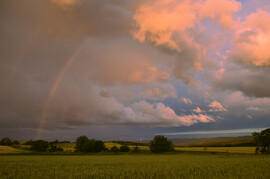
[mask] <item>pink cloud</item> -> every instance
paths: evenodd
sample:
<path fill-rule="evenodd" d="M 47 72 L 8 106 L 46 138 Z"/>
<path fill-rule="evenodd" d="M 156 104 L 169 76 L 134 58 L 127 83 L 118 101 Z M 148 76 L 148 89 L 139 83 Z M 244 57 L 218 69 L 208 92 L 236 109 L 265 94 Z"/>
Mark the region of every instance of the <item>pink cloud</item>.
<path fill-rule="evenodd" d="M 193 110 L 193 112 L 200 113 L 204 112 L 198 107 L 197 108 Z"/>
<path fill-rule="evenodd" d="M 183 97 L 183 98 L 180 99 L 186 104 L 192 104 L 192 101 L 188 98 Z"/>
<path fill-rule="evenodd" d="M 233 44 L 233 48 L 230 52 L 231 57 L 235 60 L 244 63 L 251 65 L 258 66 L 270 66 L 270 53 L 269 49 L 270 45 L 270 13 L 262 10 L 258 10 L 257 12 L 252 14 L 247 17 L 245 21 L 241 24 L 236 33 L 234 37 Z"/>
<path fill-rule="evenodd" d="M 146 69 L 140 70 L 141 71 L 136 71 L 130 74 L 129 78 L 130 82 L 139 83 L 151 82 L 158 81 L 164 81 L 169 79 L 170 75 L 170 73 L 166 70 L 160 69 L 156 67 L 152 66 L 151 66 Z"/>
<path fill-rule="evenodd" d="M 201 7 L 200 12 L 201 18 L 209 18 L 217 22 L 226 28 L 231 28 L 235 26 L 235 22 L 232 17 L 233 13 L 237 12 L 241 7 L 241 3 L 234 0 L 207 0 Z"/>
<path fill-rule="evenodd" d="M 141 101 L 134 104 L 130 107 L 125 109 L 124 115 L 126 119 L 130 123 L 141 125 L 141 124 L 146 125 L 165 127 L 174 126 L 189 126 L 200 122 L 204 123 L 211 122 L 215 122 L 214 118 L 212 116 L 206 115 L 201 115 L 203 114 L 197 115 L 194 114 L 190 115 L 177 115 L 173 109 L 161 103 L 150 104 L 144 101 Z"/>
<path fill-rule="evenodd" d="M 178 45 L 172 38 L 174 32 L 183 32 L 187 29 L 193 27 L 197 18 L 195 10 L 199 4 L 198 3 L 194 4 L 189 0 L 178 1 L 170 0 L 159 0 L 153 3 L 142 5 L 136 12 L 134 18 L 139 26 L 139 30 L 134 33 L 134 38 L 135 38 L 142 42 L 149 40 L 156 43 L 154 45 L 160 45 L 165 44 L 174 49 L 181 51 L 180 47 Z"/>
<path fill-rule="evenodd" d="M 155 98 L 164 99 L 170 97 L 176 98 L 177 97 L 177 93 L 173 86 L 169 85 L 163 85 L 165 86 L 157 87 L 156 87 L 152 89 L 147 90 L 146 93 L 149 96 Z"/>
<path fill-rule="evenodd" d="M 226 108 L 224 108 L 222 104 L 221 105 L 218 101 L 214 101 L 208 105 L 210 108 L 209 112 L 210 111 L 211 112 L 215 112 L 228 111 Z"/>

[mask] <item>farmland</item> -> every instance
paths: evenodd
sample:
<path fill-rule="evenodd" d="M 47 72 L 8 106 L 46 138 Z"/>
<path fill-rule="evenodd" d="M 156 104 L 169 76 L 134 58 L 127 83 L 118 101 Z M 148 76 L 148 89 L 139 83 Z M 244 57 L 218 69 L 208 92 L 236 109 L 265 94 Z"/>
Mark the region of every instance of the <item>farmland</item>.
<path fill-rule="evenodd" d="M 9 178 L 81 178 L 251 178 L 269 178 L 270 174 L 269 170 L 270 166 L 270 156 L 258 155 L 227 155 L 223 154 L 219 155 L 207 153 L 194 154 L 190 153 L 180 153 L 178 154 L 165 154 L 161 155 L 149 154 L 133 154 L 111 155 L 65 155 L 61 156 L 57 155 L 47 155 L 43 156 L 39 155 L 22 155 L 0 156 L 0 176 L 2 179 Z"/>
<path fill-rule="evenodd" d="M 0 179 L 13 178 L 25 178 L 29 179 L 36 178 L 116 178 L 209 178 L 270 178 L 269 168 L 270 168 L 270 155 L 254 155 L 255 147 L 185 147 L 175 146 L 175 151 L 163 154 L 151 154 L 148 145 L 139 146 L 140 152 L 116 153 L 112 152 L 90 153 L 74 153 L 75 143 L 60 143 L 56 145 L 63 148 L 64 152 L 48 153 L 40 153 L 28 150 L 30 146 L 26 145 L 21 145 L 27 150 L 18 149 L 8 146 L 0 146 Z M 115 146 L 120 147 L 121 144 L 113 142 L 105 142 L 105 146 L 109 149 Z M 136 146 L 128 145 L 132 149 Z"/>

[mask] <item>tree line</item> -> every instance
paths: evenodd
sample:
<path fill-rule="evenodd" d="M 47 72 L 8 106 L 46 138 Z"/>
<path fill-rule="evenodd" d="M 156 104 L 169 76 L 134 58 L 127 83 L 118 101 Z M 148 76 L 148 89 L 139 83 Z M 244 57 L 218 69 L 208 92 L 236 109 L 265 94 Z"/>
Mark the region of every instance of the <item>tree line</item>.
<path fill-rule="evenodd" d="M 81 136 L 76 139 L 75 152 L 83 153 L 87 153 L 91 152 L 95 153 L 100 152 L 127 152 L 131 151 L 130 147 L 126 144 L 132 144 L 125 141 L 123 142 L 117 141 L 118 145 L 119 143 L 123 144 L 118 148 L 117 146 L 113 146 L 110 150 L 106 147 L 104 141 L 94 139 L 90 139 L 86 136 Z M 50 142 L 44 140 L 40 140 L 34 141 L 31 140 L 24 143 L 26 145 L 31 145 L 30 150 L 41 152 L 62 152 L 65 150 L 56 144 L 65 143 L 70 143 L 69 141 L 65 141 L 61 142 L 57 140 Z M 260 131 L 252 133 L 254 137 L 256 145 L 256 153 L 270 154 L 270 128 Z M 148 145 L 152 153 L 160 153 L 169 152 L 174 150 L 172 142 L 165 137 L 166 136 L 157 135 L 151 141 Z M 7 137 L 4 137 L 0 142 L 1 145 L 4 145 L 16 147 L 20 146 L 20 142 L 15 140 L 13 141 Z M 134 153 L 139 151 L 138 143 L 131 143 L 135 146 L 133 149 Z"/>

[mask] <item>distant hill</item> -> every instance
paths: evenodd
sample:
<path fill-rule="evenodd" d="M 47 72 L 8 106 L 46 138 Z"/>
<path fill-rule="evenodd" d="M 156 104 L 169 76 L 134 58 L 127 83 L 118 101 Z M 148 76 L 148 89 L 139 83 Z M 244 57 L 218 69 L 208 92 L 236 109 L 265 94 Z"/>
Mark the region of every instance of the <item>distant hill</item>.
<path fill-rule="evenodd" d="M 180 138 L 170 139 L 173 143 L 174 145 L 183 146 L 211 146 L 215 147 L 228 146 L 255 146 L 255 142 L 253 136 L 241 136 L 237 137 L 225 137 L 207 138 L 194 138 L 186 139 Z"/>

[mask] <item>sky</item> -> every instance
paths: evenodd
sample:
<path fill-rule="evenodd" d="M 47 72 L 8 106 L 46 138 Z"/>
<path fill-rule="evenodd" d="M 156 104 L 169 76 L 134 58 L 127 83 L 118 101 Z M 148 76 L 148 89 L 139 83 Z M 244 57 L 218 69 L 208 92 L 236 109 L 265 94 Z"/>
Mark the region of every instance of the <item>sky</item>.
<path fill-rule="evenodd" d="M 86 135 L 90 138 L 105 140 L 132 140 L 136 141 L 152 139 L 156 134 L 163 134 L 171 138 L 182 137 L 191 137 L 231 135 L 247 135 L 254 130 L 270 127 L 270 2 L 263 0 L 147 0 L 20 0 L 0 0 L 0 138 L 7 137 L 18 140 L 41 139 L 52 140 L 56 139 L 74 141 L 78 136 Z"/>

